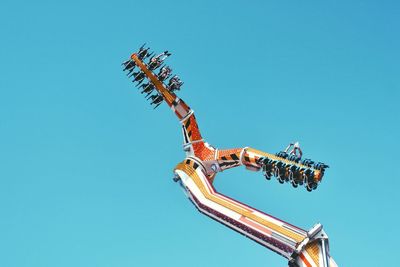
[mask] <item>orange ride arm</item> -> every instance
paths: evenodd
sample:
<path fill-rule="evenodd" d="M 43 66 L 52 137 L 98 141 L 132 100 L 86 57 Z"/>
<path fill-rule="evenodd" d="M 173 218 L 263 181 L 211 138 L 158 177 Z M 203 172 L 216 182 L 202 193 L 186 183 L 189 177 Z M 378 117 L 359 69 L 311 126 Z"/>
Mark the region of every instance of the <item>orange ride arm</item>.
<path fill-rule="evenodd" d="M 214 149 L 203 141 L 193 110 L 181 99 L 174 93 L 169 91 L 151 70 L 149 70 L 146 64 L 138 58 L 138 56 L 134 53 L 130 57 L 140 69 L 154 85 L 156 89 L 162 96 L 164 100 L 177 116 L 182 126 L 182 131 L 184 139 L 184 149 L 188 155 L 192 155 L 204 160 L 214 158 Z"/>
<path fill-rule="evenodd" d="M 135 53 L 131 55 L 131 58 L 136 64 L 145 74 L 148 79 L 153 83 L 156 89 L 162 96 L 164 100 L 168 105 L 175 113 L 180 121 L 186 118 L 189 114 L 191 110 L 189 106 L 172 92 L 170 92 L 151 70 L 149 70 L 145 63 L 140 60 Z"/>

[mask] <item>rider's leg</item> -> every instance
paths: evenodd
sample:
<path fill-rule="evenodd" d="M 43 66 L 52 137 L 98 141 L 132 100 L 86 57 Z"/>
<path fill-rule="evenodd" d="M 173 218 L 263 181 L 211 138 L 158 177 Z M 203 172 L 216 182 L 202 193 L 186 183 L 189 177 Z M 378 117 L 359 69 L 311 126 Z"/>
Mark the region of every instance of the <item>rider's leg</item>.
<path fill-rule="evenodd" d="M 289 178 L 283 176 L 288 176 L 288 172 L 294 169 L 300 177 L 304 174 L 312 174 L 309 179 L 317 183 L 322 179 L 323 173 L 319 170 L 309 166 L 303 165 L 302 163 L 280 157 L 273 154 L 247 147 L 245 148 L 240 148 L 221 150 L 216 150 L 216 158 L 221 171 L 238 166 L 243 165 L 249 170 L 258 171 L 262 169 L 269 172 L 273 172 L 278 175 L 283 179 Z"/>

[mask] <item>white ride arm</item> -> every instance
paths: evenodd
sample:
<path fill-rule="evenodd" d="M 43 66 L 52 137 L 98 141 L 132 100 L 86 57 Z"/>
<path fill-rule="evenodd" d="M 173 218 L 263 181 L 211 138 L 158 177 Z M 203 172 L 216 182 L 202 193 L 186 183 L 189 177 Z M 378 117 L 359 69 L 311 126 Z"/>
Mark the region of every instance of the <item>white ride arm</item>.
<path fill-rule="evenodd" d="M 201 162 L 193 158 L 187 158 L 175 168 L 175 180 L 179 182 L 186 192 L 188 197 L 200 212 L 227 226 L 286 258 L 289 262 L 289 267 L 335 267 L 337 266 L 329 254 L 328 237 L 322 229 L 322 225 L 318 224 L 309 231 L 306 231 L 246 205 L 217 192 L 213 186 L 211 181 L 205 173 L 205 169 Z"/>

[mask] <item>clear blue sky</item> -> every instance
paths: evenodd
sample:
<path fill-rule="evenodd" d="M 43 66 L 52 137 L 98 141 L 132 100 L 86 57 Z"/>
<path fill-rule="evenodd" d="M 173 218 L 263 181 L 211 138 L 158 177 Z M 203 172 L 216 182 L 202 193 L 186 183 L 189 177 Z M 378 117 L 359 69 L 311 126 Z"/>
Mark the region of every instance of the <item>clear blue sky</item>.
<path fill-rule="evenodd" d="M 184 158 L 179 124 L 171 111 L 164 105 L 154 112 L 122 72 L 120 64 L 145 41 L 158 52 L 168 49 L 174 53 L 169 63 L 186 83 L 180 95 L 195 111 L 204 137 L 212 144 L 222 148 L 249 146 L 275 153 L 292 141 L 299 140 L 306 156 L 326 162 L 331 166 L 318 191 L 311 193 L 272 181 L 266 181 L 261 174 L 238 169 L 225 172 L 217 176 L 215 184 L 219 191 L 306 229 L 321 221 L 330 237 L 331 252 L 340 266 L 387 266 L 395 264 L 398 247 L 400 216 L 398 211 L 400 178 L 399 171 L 400 29 L 400 3 L 392 1 L 248 1 L 18 1 L 2 0 L 0 9 L 0 266 L 8 267 L 215 266 L 285 266 L 286 260 L 198 213 L 171 178 L 173 167 Z"/>

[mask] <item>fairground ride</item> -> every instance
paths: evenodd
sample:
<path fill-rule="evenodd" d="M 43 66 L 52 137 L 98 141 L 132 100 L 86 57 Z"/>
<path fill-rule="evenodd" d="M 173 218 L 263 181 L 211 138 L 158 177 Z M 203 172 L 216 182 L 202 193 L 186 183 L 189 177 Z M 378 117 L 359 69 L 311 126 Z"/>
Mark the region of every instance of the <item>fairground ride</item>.
<path fill-rule="evenodd" d="M 168 51 L 156 55 L 143 45 L 138 52 L 132 54 L 129 60 L 123 62 L 123 68 L 138 86 L 141 91 L 156 109 L 163 101 L 169 106 L 178 118 L 181 125 L 184 140 L 183 149 L 186 154 L 186 158 L 174 168 L 174 181 L 180 184 L 195 207 L 202 213 L 238 232 L 286 258 L 290 267 L 336 267 L 337 265 L 329 253 L 328 237 L 321 224 L 317 224 L 308 231 L 302 229 L 251 207 L 220 193 L 214 188 L 213 183 L 217 173 L 243 165 L 246 169 L 254 171 L 262 171 L 266 179 L 276 178 L 282 184 L 289 183 L 294 187 L 303 186 L 310 192 L 316 189 L 321 182 L 328 165 L 308 159 L 302 159 L 303 153 L 297 142 L 292 143 L 283 150 L 275 154 L 267 153 L 250 147 L 226 149 L 219 149 L 212 146 L 204 140 L 199 130 L 193 110 L 174 93 L 180 90 L 183 83 L 177 75 L 173 75 L 170 67 L 164 65 L 164 60 L 171 55 Z"/>

